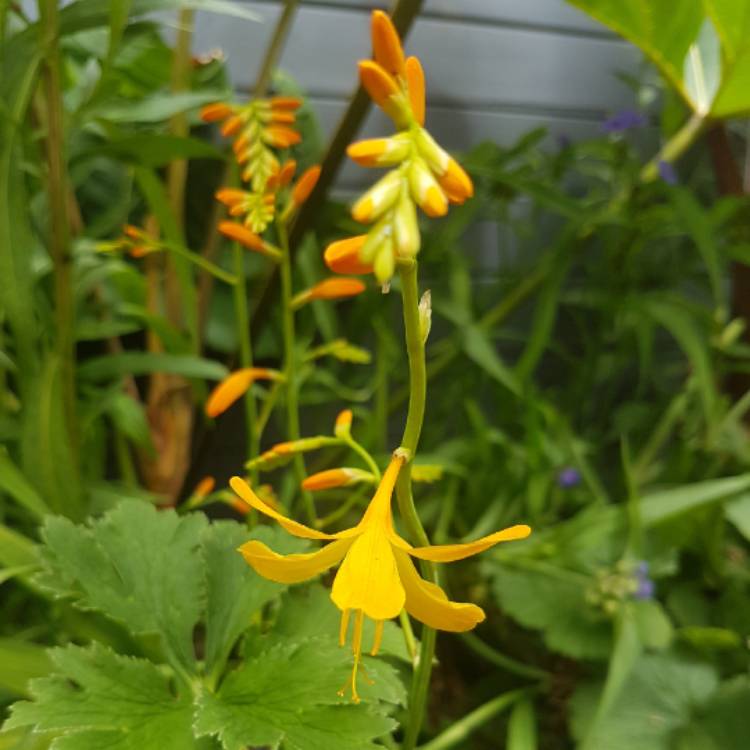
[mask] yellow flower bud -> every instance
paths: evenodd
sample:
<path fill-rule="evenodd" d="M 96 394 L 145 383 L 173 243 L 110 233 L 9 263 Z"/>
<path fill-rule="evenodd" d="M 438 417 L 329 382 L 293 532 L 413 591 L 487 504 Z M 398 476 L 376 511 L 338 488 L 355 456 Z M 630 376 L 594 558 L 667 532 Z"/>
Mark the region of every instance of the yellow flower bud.
<path fill-rule="evenodd" d="M 345 438 L 349 436 L 351 432 L 351 427 L 353 414 L 351 409 L 347 409 L 340 412 L 336 419 L 334 427 L 334 433 L 337 438 Z"/>
<path fill-rule="evenodd" d="M 385 175 L 356 202 L 352 209 L 352 217 L 357 221 L 363 223 L 370 223 L 378 218 L 394 204 L 402 187 L 403 181 L 400 171 L 393 170 Z"/>
<path fill-rule="evenodd" d="M 395 260 L 392 243 L 389 239 L 380 248 L 374 262 L 374 273 L 378 281 L 383 284 L 389 281 L 393 275 L 395 270 Z"/>
<path fill-rule="evenodd" d="M 415 141 L 419 152 L 434 173 L 439 176 L 443 175 L 447 171 L 450 161 L 450 157 L 446 151 L 442 149 L 427 131 L 423 128 L 419 128 L 415 136 Z"/>
<path fill-rule="evenodd" d="M 415 205 L 408 193 L 405 189 L 402 193 L 393 216 L 393 237 L 395 249 L 398 256 L 406 258 L 414 258 L 420 249 L 420 236 Z"/>
<path fill-rule="evenodd" d="M 417 158 L 412 161 L 408 174 L 411 193 L 414 200 L 429 217 L 436 217 L 446 215 L 448 208 L 448 201 L 434 176 L 423 159 Z"/>

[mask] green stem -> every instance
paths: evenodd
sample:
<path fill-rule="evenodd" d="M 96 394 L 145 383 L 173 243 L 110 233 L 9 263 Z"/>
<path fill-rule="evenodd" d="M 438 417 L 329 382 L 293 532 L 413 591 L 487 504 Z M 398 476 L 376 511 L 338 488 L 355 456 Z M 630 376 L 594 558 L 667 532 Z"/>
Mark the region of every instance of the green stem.
<path fill-rule="evenodd" d="M 63 406 L 66 423 L 66 429 L 75 467 L 78 461 L 78 435 L 76 409 L 74 322 L 73 259 L 70 243 L 70 230 L 66 199 L 68 192 L 68 181 L 65 157 L 66 150 L 64 132 L 60 53 L 59 44 L 59 21 L 58 0 L 39 0 L 39 12 L 45 50 L 44 82 L 46 103 L 47 125 L 46 147 L 47 151 L 50 248 L 54 271 L 56 347 L 60 360 Z"/>
<path fill-rule="evenodd" d="M 411 462 L 416 452 L 423 423 L 426 400 L 426 370 L 424 344 L 419 322 L 418 263 L 414 261 L 400 265 L 404 326 L 409 368 L 409 383 L 410 387 L 408 413 L 400 447 L 409 453 L 409 461 L 400 472 L 396 486 L 396 493 L 401 517 L 411 541 L 419 546 L 429 546 L 429 540 L 416 511 L 412 493 L 411 472 Z M 409 704 L 409 716 L 402 750 L 413 750 L 417 742 L 424 716 L 435 649 L 436 631 L 426 626 L 422 630 L 420 652 L 412 682 Z M 421 565 L 422 575 L 430 582 L 436 582 L 436 572 L 434 563 L 423 561 Z"/>
<path fill-rule="evenodd" d="M 171 252 L 204 270 L 218 279 L 230 285 L 234 285 L 238 283 L 237 278 L 201 255 L 193 252 L 177 243 L 169 242 L 161 242 L 160 246 L 164 248 L 167 252 Z"/>
<path fill-rule="evenodd" d="M 478 655 L 488 662 L 508 672 L 534 680 L 547 681 L 550 677 L 544 670 L 531 666 L 525 664 L 505 655 L 483 641 L 473 633 L 467 632 L 460 635 L 461 639 Z"/>
<path fill-rule="evenodd" d="M 706 119 L 701 115 L 693 114 L 681 129 L 676 132 L 663 146 L 654 158 L 643 167 L 640 176 L 641 181 L 646 182 L 654 181 L 659 175 L 659 162 L 672 162 L 681 156 L 697 139 L 706 123 Z"/>
<path fill-rule="evenodd" d="M 453 724 L 439 736 L 430 742 L 420 747 L 420 750 L 446 750 L 457 746 L 462 743 L 477 729 L 492 719 L 496 714 L 509 707 L 521 699 L 531 694 L 529 689 L 523 688 L 504 693 L 482 705 Z"/>
<path fill-rule="evenodd" d="M 359 455 L 379 482 L 381 478 L 381 472 L 378 466 L 368 451 L 359 443 L 350 436 L 342 438 L 345 443 L 349 447 Z"/>
<path fill-rule="evenodd" d="M 248 310 L 246 281 L 244 264 L 245 250 L 235 241 L 232 248 L 234 267 L 234 271 L 236 282 L 234 288 L 234 305 L 236 324 L 239 340 L 239 355 L 241 368 L 249 368 L 253 366 L 252 341 Z M 244 397 L 246 437 L 247 443 L 247 460 L 254 458 L 258 453 L 257 408 L 252 386 L 246 390 Z M 257 470 L 251 470 L 251 479 L 254 485 L 257 479 Z"/>
<path fill-rule="evenodd" d="M 282 253 L 280 265 L 281 283 L 281 298 L 283 322 L 284 367 L 287 402 L 287 439 L 291 441 L 300 439 L 299 407 L 298 398 L 298 378 L 295 345 L 295 327 L 294 312 L 291 305 L 293 297 L 291 259 L 287 229 L 283 222 L 279 221 L 277 227 Z M 318 519 L 312 495 L 305 490 L 301 490 L 303 500 L 309 521 L 314 524 Z M 298 486 L 304 481 L 306 474 L 304 459 L 300 453 L 296 453 L 293 460 L 294 471 Z"/>

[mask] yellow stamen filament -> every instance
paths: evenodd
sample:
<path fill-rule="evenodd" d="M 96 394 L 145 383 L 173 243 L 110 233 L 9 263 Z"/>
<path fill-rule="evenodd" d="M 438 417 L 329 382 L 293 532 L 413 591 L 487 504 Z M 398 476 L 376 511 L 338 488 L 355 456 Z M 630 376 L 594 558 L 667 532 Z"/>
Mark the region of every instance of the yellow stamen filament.
<path fill-rule="evenodd" d="M 351 610 L 345 608 L 342 612 L 340 627 L 339 638 L 339 644 L 342 648 L 345 644 Z"/>
<path fill-rule="evenodd" d="M 360 698 L 357 691 L 357 673 L 360 661 L 361 653 L 362 633 L 364 618 L 364 611 L 358 609 L 355 622 L 352 643 L 352 649 L 354 657 L 354 662 L 351 679 L 352 700 L 355 704 L 360 702 Z"/>
<path fill-rule="evenodd" d="M 375 629 L 373 645 L 369 655 L 376 656 L 379 651 L 382 641 L 383 634 L 384 628 L 384 620 L 377 620 L 375 623 Z"/>

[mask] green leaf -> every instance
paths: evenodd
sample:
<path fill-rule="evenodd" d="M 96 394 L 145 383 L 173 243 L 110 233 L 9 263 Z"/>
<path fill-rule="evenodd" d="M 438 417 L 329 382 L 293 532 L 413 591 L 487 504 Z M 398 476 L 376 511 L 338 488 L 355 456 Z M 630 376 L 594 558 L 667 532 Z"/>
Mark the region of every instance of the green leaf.
<path fill-rule="evenodd" d="M 243 526 L 233 522 L 215 522 L 203 532 L 203 546 L 207 586 L 205 659 L 207 672 L 213 675 L 223 668 L 230 651 L 238 638 L 247 629 L 253 614 L 284 590 L 284 586 L 272 582 L 256 574 L 243 559 L 237 550 L 239 546 L 250 539 L 259 539 L 281 555 L 300 551 L 300 543 L 280 530 L 268 527 L 258 527 L 251 533 Z"/>
<path fill-rule="evenodd" d="M 750 493 L 747 493 L 726 505 L 726 517 L 745 538 L 750 542 Z"/>
<path fill-rule="evenodd" d="M 194 671 L 193 630 L 202 612 L 205 596 L 199 540 L 207 522 L 200 513 L 180 518 L 171 510 L 160 512 L 148 504 L 137 501 L 126 501 L 99 520 L 91 521 L 88 526 L 77 526 L 62 518 L 48 518 L 43 530 L 43 538 L 46 544 L 46 570 L 38 579 L 41 585 L 58 596 L 72 597 L 80 608 L 96 610 L 121 623 L 134 634 L 157 634 L 161 636 L 169 662 Z"/>
<path fill-rule="evenodd" d="M 695 41 L 690 46 L 683 65 L 683 78 L 686 92 L 695 112 L 702 117 L 707 116 L 711 110 L 721 82 L 721 54 L 719 40 L 711 20 L 706 18 Z"/>
<path fill-rule="evenodd" d="M 163 166 L 176 159 L 211 159 L 220 160 L 225 158 L 221 152 L 209 143 L 194 138 L 180 137 L 166 134 L 150 133 L 146 133 L 115 140 L 92 149 L 90 153 L 95 155 L 99 154 L 113 156 L 119 159 L 151 167 L 158 167 Z"/>
<path fill-rule="evenodd" d="M 33 643 L 16 638 L 0 638 L 0 663 L 2 667 L 0 671 L 0 687 L 19 696 L 28 695 L 28 684 L 31 679 L 46 675 L 51 671 L 51 662 L 44 648 Z"/>
<path fill-rule="evenodd" d="M 0 447 L 0 489 L 6 492 L 22 506 L 39 518 L 45 515 L 49 510 L 44 501 L 35 489 L 27 480 L 4 450 Z"/>
<path fill-rule="evenodd" d="M 646 648 L 659 650 L 667 648 L 673 640 L 674 630 L 671 622 L 660 603 L 654 600 L 633 601 L 630 606 L 634 615 L 639 638 Z"/>
<path fill-rule="evenodd" d="M 612 646 L 612 630 L 610 622 L 586 600 L 586 592 L 590 582 L 586 576 L 568 573 L 551 565 L 548 570 L 535 570 L 506 565 L 488 565 L 492 579 L 493 591 L 504 610 L 523 626 L 542 630 L 545 642 L 549 648 L 577 659 L 602 659 L 608 657 Z"/>
<path fill-rule="evenodd" d="M 79 377 L 93 381 L 112 379 L 128 375 L 140 375 L 156 372 L 161 372 L 182 375 L 186 377 L 220 380 L 229 374 L 225 366 L 215 361 L 193 356 L 143 352 L 127 352 L 119 354 L 98 357 L 85 361 L 78 369 Z"/>
<path fill-rule="evenodd" d="M 492 377 L 516 395 L 520 394 L 520 386 L 515 376 L 504 363 L 486 333 L 476 325 L 472 324 L 464 328 L 461 332 L 463 348 L 470 359 Z"/>
<path fill-rule="evenodd" d="M 224 97 L 224 93 L 216 91 L 203 91 L 199 92 L 183 92 L 177 93 L 163 92 L 139 99 L 107 103 L 103 103 L 87 112 L 87 116 L 106 120 L 117 123 L 155 123 L 165 121 L 174 115 L 194 109 L 207 103 L 216 101 Z"/>
<path fill-rule="evenodd" d="M 379 747 L 371 741 L 394 729 L 395 723 L 380 712 L 378 706 L 354 705 L 336 694 L 345 682 L 350 666 L 342 664 L 341 651 L 330 639 L 311 639 L 300 643 L 278 643 L 248 660 L 238 669 L 227 676 L 216 694 L 206 693 L 201 699 L 195 726 L 199 734 L 218 734 L 226 750 L 243 750 L 249 746 L 277 748 L 283 744 L 284 750 L 362 750 Z"/>
<path fill-rule="evenodd" d="M 675 731 L 686 723 L 697 706 L 703 704 L 716 688 L 718 681 L 714 668 L 704 663 L 694 662 L 675 654 L 659 654 L 641 658 L 631 673 L 607 717 L 590 737 L 590 746 L 599 750 L 667 750 L 673 747 L 670 740 Z M 579 741 L 588 731 L 601 688 L 599 683 L 584 683 L 576 691 L 571 704 L 572 712 L 571 730 L 574 736 Z"/>
<path fill-rule="evenodd" d="M 40 562 L 36 552 L 36 546 L 30 539 L 16 531 L 0 523 L 0 563 L 5 566 L 10 567 L 35 566 Z"/>
<path fill-rule="evenodd" d="M 195 746 L 191 730 L 192 704 L 190 695 L 174 695 L 169 677 L 150 661 L 118 655 L 101 645 L 95 644 L 87 648 L 72 645 L 50 651 L 51 658 L 61 674 L 35 680 L 30 687 L 35 702 L 21 702 L 13 706 L 5 729 L 32 725 L 38 730 L 55 730 L 65 732 L 54 744 L 55 750 L 92 750 L 105 747 L 111 750 L 142 750 L 156 748 L 167 750 L 187 750 Z"/>
<path fill-rule="evenodd" d="M 722 684 L 710 701 L 698 710 L 696 718 L 680 734 L 680 739 L 676 745 L 676 750 L 736 750 L 747 746 L 750 735 L 750 713 L 748 709 L 750 702 L 750 680 L 745 676 L 739 676 Z M 698 739 L 702 744 L 696 744 Z"/>

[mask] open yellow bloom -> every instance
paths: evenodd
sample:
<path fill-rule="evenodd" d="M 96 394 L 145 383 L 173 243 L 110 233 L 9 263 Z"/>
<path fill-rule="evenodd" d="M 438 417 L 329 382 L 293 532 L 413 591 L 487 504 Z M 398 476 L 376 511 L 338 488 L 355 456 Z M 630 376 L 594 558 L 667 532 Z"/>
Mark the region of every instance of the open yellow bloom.
<path fill-rule="evenodd" d="M 278 513 L 263 502 L 241 478 L 232 477 L 230 486 L 243 500 L 260 512 L 274 519 L 288 532 L 300 538 L 332 541 L 316 552 L 303 554 L 279 555 L 257 540 L 248 541 L 238 549 L 246 560 L 262 577 L 282 583 L 295 583 L 306 580 L 329 569 L 343 560 L 334 581 L 331 598 L 342 612 L 340 642 L 344 646 L 351 612 L 355 614 L 352 644 L 354 664 L 350 683 L 354 702 L 359 701 L 356 682 L 361 650 L 362 630 L 365 615 L 374 620 L 376 625 L 374 642 L 370 654 L 375 655 L 379 648 L 385 620 L 395 618 L 405 608 L 410 615 L 432 628 L 456 632 L 470 630 L 485 618 L 483 610 L 474 604 L 451 602 L 441 587 L 420 578 L 411 557 L 438 562 L 451 562 L 477 554 L 500 542 L 525 538 L 531 532 L 527 525 L 517 525 L 469 543 L 415 548 L 397 534 L 393 526 L 391 498 L 397 477 L 405 459 L 397 453 L 392 459 L 363 517 L 357 526 L 332 534 L 325 533 L 301 524 Z"/>

